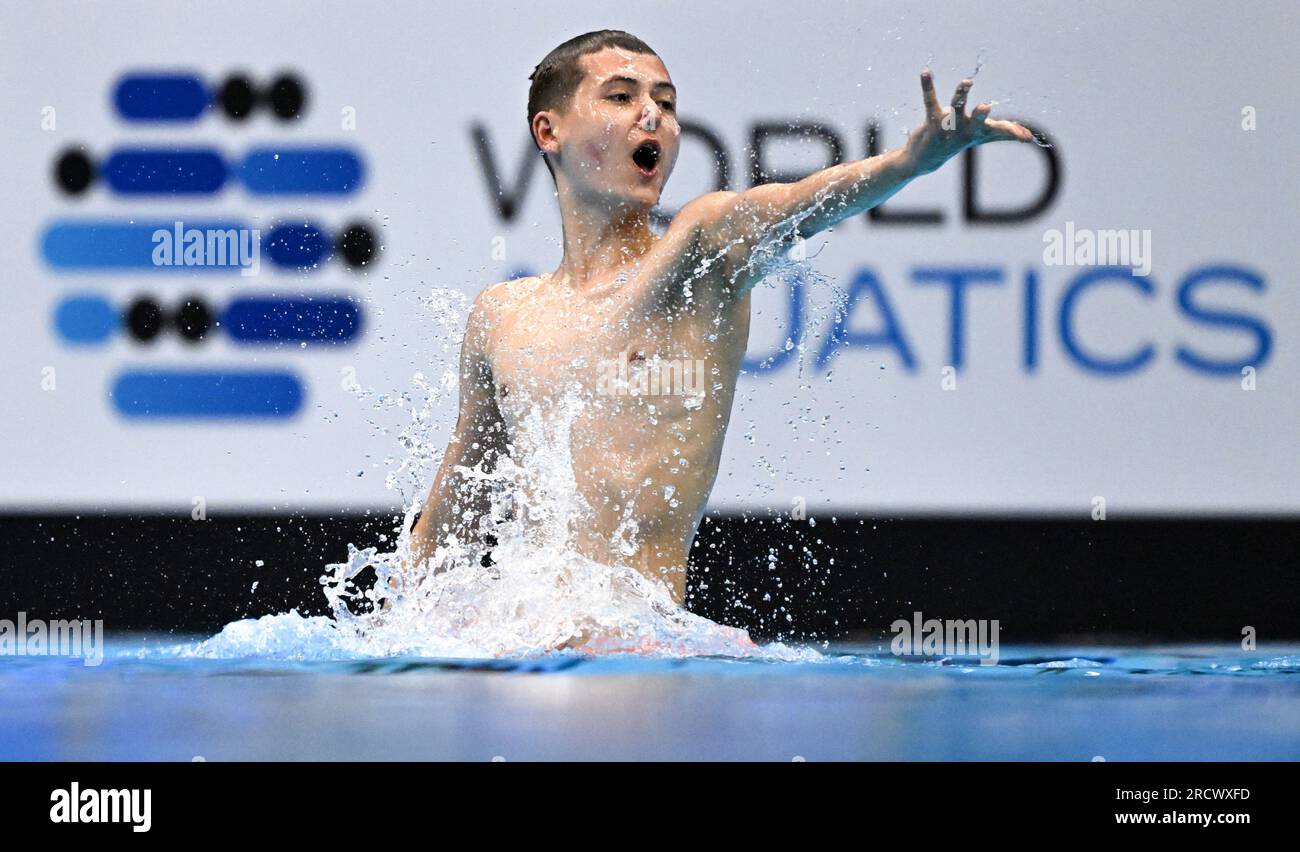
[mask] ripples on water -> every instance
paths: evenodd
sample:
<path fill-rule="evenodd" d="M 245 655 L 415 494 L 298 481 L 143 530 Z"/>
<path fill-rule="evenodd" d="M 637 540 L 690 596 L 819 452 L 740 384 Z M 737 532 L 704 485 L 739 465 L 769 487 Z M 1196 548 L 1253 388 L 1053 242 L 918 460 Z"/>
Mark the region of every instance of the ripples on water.
<path fill-rule="evenodd" d="M 896 657 L 883 646 L 830 646 L 822 653 L 775 643 L 747 655 L 735 655 L 729 647 L 720 652 L 596 654 L 577 649 L 488 657 L 478 653 L 458 657 L 449 643 L 436 639 L 432 645 L 394 654 L 376 654 L 363 645 L 347 646 L 327 619 L 272 615 L 258 621 L 236 622 L 216 637 L 194 643 L 150 642 L 145 646 L 123 641 L 105 658 L 106 667 L 139 665 L 170 667 L 216 666 L 221 672 L 291 671 L 396 674 L 411 672 L 463 671 L 533 674 L 638 674 L 679 671 L 765 675 L 812 673 L 825 675 L 922 676 L 1003 681 L 1105 679 L 1182 680 L 1208 677 L 1275 681 L 1300 676 L 1300 653 L 1292 647 L 1246 652 L 1233 647 L 1194 646 L 1085 648 L 1042 646 L 1004 649 L 998 665 L 982 666 L 977 657 Z M 10 665 L 40 666 L 58 658 L 13 658 Z M 64 660 L 68 669 L 82 669 L 77 660 Z"/>

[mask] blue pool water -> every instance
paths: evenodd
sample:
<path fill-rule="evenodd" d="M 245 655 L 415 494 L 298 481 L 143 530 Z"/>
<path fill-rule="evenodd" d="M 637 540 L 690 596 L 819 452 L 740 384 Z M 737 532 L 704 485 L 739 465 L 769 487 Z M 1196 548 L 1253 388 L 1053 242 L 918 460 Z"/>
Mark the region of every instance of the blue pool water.
<path fill-rule="evenodd" d="M 1300 647 L 1269 647 L 1246 653 L 1234 647 L 1177 646 L 1154 648 L 1003 647 L 999 666 L 897 659 L 884 647 L 831 647 L 822 663 L 701 658 L 581 657 L 564 652 L 535 658 L 494 660 L 386 659 L 306 662 L 159 658 L 139 650 L 180 640 L 110 636 L 107 659 L 96 668 L 65 658 L 0 657 L 0 759 L 65 760 L 506 759 L 966 760 L 1300 760 Z"/>

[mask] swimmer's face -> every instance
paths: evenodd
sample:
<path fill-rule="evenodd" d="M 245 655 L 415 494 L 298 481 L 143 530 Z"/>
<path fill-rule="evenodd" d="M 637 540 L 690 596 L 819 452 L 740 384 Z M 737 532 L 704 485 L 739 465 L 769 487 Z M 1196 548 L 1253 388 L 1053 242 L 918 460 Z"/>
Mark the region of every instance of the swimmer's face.
<path fill-rule="evenodd" d="M 550 119 L 544 131 L 535 124 L 543 150 L 560 155 L 553 160 L 575 191 L 603 196 L 611 201 L 652 207 L 658 200 L 677 158 L 680 133 L 676 110 L 676 92 L 663 62 L 656 56 L 636 53 L 619 48 L 608 48 L 579 58 L 586 72 L 566 111 L 538 113 Z"/>

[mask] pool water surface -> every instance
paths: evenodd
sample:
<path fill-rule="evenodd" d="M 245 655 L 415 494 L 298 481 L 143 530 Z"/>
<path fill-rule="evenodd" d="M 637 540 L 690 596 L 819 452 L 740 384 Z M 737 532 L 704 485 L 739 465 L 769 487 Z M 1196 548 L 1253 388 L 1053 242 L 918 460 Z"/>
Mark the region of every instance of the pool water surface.
<path fill-rule="evenodd" d="M 101 666 L 60 657 L 0 657 L 0 760 L 641 760 L 1300 760 L 1300 647 L 1276 646 L 1245 652 L 1234 646 L 1090 647 L 1039 646 L 1003 647 L 998 665 L 982 666 L 974 659 L 900 659 L 883 646 L 829 646 L 818 662 L 781 662 L 719 658 L 584 657 L 565 652 L 519 659 L 455 660 L 400 658 L 318 661 L 174 658 L 156 651 L 183 642 L 176 637 L 111 636 Z"/>

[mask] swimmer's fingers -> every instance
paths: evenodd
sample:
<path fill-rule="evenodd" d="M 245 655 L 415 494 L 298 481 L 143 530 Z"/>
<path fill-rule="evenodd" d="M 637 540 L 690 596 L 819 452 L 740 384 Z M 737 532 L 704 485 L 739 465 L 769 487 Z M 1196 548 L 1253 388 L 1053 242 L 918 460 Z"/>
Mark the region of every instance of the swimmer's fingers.
<path fill-rule="evenodd" d="M 988 103 L 980 103 L 972 113 L 972 127 L 977 137 L 982 141 L 993 141 L 1006 139 L 1029 142 L 1033 140 L 1033 133 L 1023 126 L 1014 122 L 988 119 L 991 108 Z"/>
<path fill-rule="evenodd" d="M 943 110 L 938 100 L 932 75 L 928 68 L 921 73 L 921 82 L 927 117 L 928 121 L 938 123 L 942 121 L 943 115 Z"/>
<path fill-rule="evenodd" d="M 1027 128 L 1017 123 L 1004 120 L 983 120 L 982 124 L 985 141 L 1006 140 L 1012 140 L 1031 143 L 1034 139 L 1033 133 Z"/>
<path fill-rule="evenodd" d="M 952 109 L 955 114 L 958 124 L 964 123 L 968 118 L 965 113 L 965 109 L 968 95 L 973 82 L 970 78 L 961 81 L 955 92 L 951 102 Z"/>

